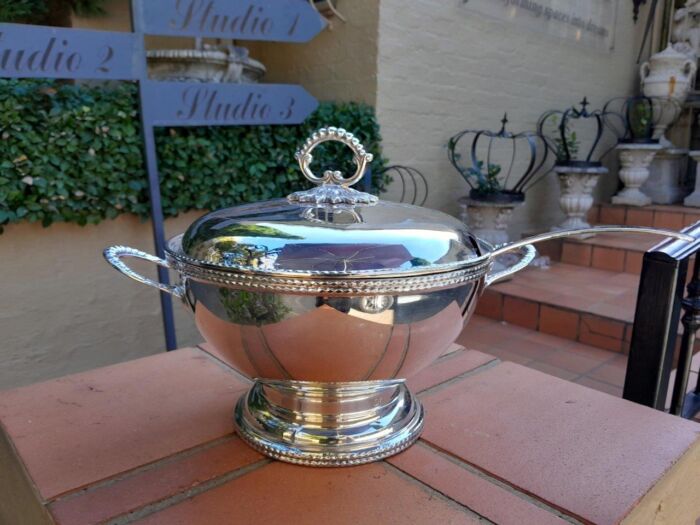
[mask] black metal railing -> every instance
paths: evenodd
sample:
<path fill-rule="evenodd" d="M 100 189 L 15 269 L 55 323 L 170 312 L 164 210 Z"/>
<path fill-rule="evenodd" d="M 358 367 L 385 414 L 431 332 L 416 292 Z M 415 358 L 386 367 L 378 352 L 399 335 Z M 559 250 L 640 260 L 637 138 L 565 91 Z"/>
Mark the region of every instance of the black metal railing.
<path fill-rule="evenodd" d="M 695 341 L 696 332 L 700 326 L 700 265 L 695 257 L 692 278 L 687 288 L 688 296 L 684 298 L 686 279 L 691 258 L 700 250 L 700 222 L 683 230 L 697 239 L 692 243 L 669 240 L 653 248 L 644 255 L 623 395 L 624 398 L 659 410 L 666 410 L 670 380 L 677 354 L 677 367 L 670 409 L 671 413 L 691 418 L 700 410 L 700 382 L 693 391 L 686 396 Z M 683 334 L 677 350 L 679 321 L 683 327 Z M 685 312 L 681 320 L 681 310 Z"/>

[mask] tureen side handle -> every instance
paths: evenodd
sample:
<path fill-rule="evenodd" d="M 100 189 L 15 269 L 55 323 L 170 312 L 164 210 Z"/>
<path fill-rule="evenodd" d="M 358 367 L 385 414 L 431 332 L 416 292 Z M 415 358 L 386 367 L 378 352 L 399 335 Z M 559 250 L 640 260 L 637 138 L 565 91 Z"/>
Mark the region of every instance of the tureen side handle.
<path fill-rule="evenodd" d="M 537 256 L 537 252 L 534 246 L 530 245 L 523 246 L 519 246 L 520 252 L 520 260 L 514 264 L 501 271 L 487 274 L 485 280 L 485 286 L 487 287 L 514 274 L 528 266 Z"/>
<path fill-rule="evenodd" d="M 139 250 L 130 247 L 117 245 L 105 249 L 103 253 L 106 260 L 119 272 L 136 281 L 161 290 L 183 300 L 185 296 L 185 292 L 183 287 L 179 285 L 166 285 L 141 275 L 133 270 L 122 261 L 122 258 L 131 257 L 141 259 L 156 264 L 165 268 L 170 268 L 168 261 Z"/>

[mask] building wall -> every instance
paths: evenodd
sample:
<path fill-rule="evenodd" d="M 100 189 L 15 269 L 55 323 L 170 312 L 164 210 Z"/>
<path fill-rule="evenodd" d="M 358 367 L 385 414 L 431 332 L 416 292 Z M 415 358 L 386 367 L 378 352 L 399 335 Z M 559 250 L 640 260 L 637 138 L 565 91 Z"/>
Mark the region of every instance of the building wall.
<path fill-rule="evenodd" d="M 379 0 L 336 0 L 337 7 L 347 20 L 346 24 L 333 17 L 329 27 L 310 42 L 302 44 L 260 43 L 247 44 L 253 57 L 263 62 L 268 67 L 268 74 L 264 82 L 300 84 L 319 100 L 356 101 L 375 105 L 377 86 L 377 53 L 379 6 Z"/>
<path fill-rule="evenodd" d="M 619 1 L 614 50 L 610 53 L 595 51 L 558 38 L 521 29 L 515 23 L 504 23 L 477 15 L 467 10 L 461 1 L 425 0 L 411 2 L 410 10 L 403 0 L 380 0 L 377 111 L 382 129 L 384 152 L 391 161 L 419 168 L 429 178 L 430 196 L 426 205 L 457 214 L 456 199 L 467 193 L 467 185 L 447 161 L 446 144 L 449 137 L 465 128 L 497 129 L 504 112 L 508 112 L 511 131 L 534 129 L 538 118 L 545 110 L 570 106 L 587 96 L 596 108 L 613 96 L 622 96 L 634 92 L 638 78 L 636 61 L 642 24 L 633 25 L 630 2 Z M 528 195 L 526 205 L 517 211 L 513 221 L 513 234 L 532 229 L 543 229 L 564 219 L 558 207 L 558 183 L 552 175 Z M 614 190 L 618 181 L 612 172 L 599 184 L 598 197 L 609 196 Z"/>
<path fill-rule="evenodd" d="M 376 98 L 376 72 L 379 0 L 334 0 L 347 23 L 333 18 L 330 26 L 308 43 L 246 42 L 237 43 L 248 48 L 252 57 L 264 63 L 268 72 L 264 81 L 270 83 L 290 83 L 303 85 L 312 95 L 321 100 L 332 100 L 365 102 L 374 105 Z M 105 30 L 130 31 L 130 17 L 129 0 L 109 0 L 104 4 L 108 16 L 89 18 L 74 17 L 73 27 Z M 149 48 L 193 47 L 193 39 L 165 37 L 148 37 L 147 44 Z"/>
<path fill-rule="evenodd" d="M 125 215 L 98 225 L 82 227 L 71 224 L 55 224 L 48 228 L 26 223 L 7 226 L 0 238 L 0 259 L 2 263 L 2 280 L 0 284 L 4 306 L 0 311 L 0 333 L 2 337 L 0 348 L 0 390 L 165 351 L 158 291 L 126 278 L 110 267 L 102 257 L 102 250 L 112 244 L 124 244 L 153 253 L 150 223 L 141 222 L 135 217 Z M 184 346 L 200 342 L 192 317 L 183 305 L 177 301 L 174 306 L 179 345 Z M 168 235 L 180 233 L 201 214 L 189 213 L 165 222 Z M 135 262 L 132 267 L 155 279 L 155 267 L 146 263 Z"/>

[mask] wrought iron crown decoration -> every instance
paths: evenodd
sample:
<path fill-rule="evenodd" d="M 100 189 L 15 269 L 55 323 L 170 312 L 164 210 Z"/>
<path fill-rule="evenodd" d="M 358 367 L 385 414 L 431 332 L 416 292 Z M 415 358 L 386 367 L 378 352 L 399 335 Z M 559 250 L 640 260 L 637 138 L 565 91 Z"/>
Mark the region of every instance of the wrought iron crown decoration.
<path fill-rule="evenodd" d="M 675 120 L 680 114 L 682 107 L 678 101 L 672 98 L 662 97 L 650 97 L 640 95 L 628 97 L 616 97 L 607 102 L 603 109 L 604 122 L 618 137 L 620 143 L 654 144 L 659 142 L 660 137 L 655 131 L 659 123 L 670 120 Z"/>
<path fill-rule="evenodd" d="M 588 109 L 590 103 L 585 96 L 578 107 L 573 106 L 565 110 L 549 110 L 540 117 L 538 124 L 538 132 L 543 138 L 548 147 L 556 156 L 556 164 L 561 166 L 584 167 L 593 167 L 602 165 L 600 160 L 608 151 L 596 156 L 603 134 L 608 131 L 614 133 L 613 128 L 606 126 L 604 110 L 597 109 L 592 111 Z M 582 151 L 582 147 L 579 136 L 574 128 L 574 124 L 581 124 L 592 126 L 592 135 L 593 139 L 590 147 Z"/>
<path fill-rule="evenodd" d="M 542 170 L 548 158 L 548 150 L 542 136 L 536 132 L 528 131 L 513 133 L 507 130 L 508 119 L 506 113 L 501 121 L 500 130 L 496 131 L 481 129 L 469 129 L 459 132 L 448 140 L 448 157 L 451 163 L 467 182 L 471 189 L 471 197 L 484 198 L 490 195 L 509 195 L 513 198 L 523 198 L 525 192 L 537 182 L 547 172 Z M 496 164 L 496 157 L 506 165 Z M 519 149 L 521 142 L 524 146 Z M 469 153 L 464 156 L 463 151 Z M 465 157 L 469 160 L 464 162 Z"/>

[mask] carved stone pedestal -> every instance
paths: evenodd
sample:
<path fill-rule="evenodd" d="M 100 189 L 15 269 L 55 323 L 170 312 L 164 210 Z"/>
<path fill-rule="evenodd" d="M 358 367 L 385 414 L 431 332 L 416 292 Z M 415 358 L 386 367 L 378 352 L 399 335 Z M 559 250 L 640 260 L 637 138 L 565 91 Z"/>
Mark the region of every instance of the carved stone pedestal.
<path fill-rule="evenodd" d="M 696 171 L 695 188 L 693 192 L 688 196 L 684 199 L 684 205 L 687 206 L 700 207 L 700 150 L 694 150 L 689 152 L 689 156 L 696 162 Z"/>
<path fill-rule="evenodd" d="M 650 175 L 648 179 L 641 189 L 643 192 L 651 197 L 653 203 L 658 204 L 672 204 L 680 202 L 686 193 L 680 185 L 681 175 L 684 171 L 685 164 L 689 150 L 677 148 L 663 150 L 656 155 L 650 166 Z"/>
<path fill-rule="evenodd" d="M 629 205 L 634 206 L 645 206 L 651 204 L 651 198 L 640 190 L 640 188 L 650 176 L 649 167 L 654 157 L 663 148 L 657 143 L 654 144 L 620 144 L 617 148 L 619 155 L 621 166 L 619 176 L 625 187 L 616 195 L 612 199 L 613 204 Z"/>
<path fill-rule="evenodd" d="M 501 203 L 485 202 L 465 197 L 459 200 L 462 210 L 460 219 L 469 226 L 471 232 L 479 238 L 491 243 L 495 246 L 509 242 L 509 238 L 507 230 L 510 219 L 515 208 L 521 205 L 521 202 Z"/>
<path fill-rule="evenodd" d="M 586 221 L 586 217 L 594 202 L 592 193 L 598 181 L 599 176 L 608 172 L 607 168 L 600 166 L 589 167 L 571 166 L 555 166 L 555 171 L 559 177 L 561 194 L 559 202 L 562 210 L 567 217 L 560 225 L 553 227 L 552 231 L 587 228 L 591 225 Z M 592 235 L 583 235 L 579 238 L 589 237 Z"/>

